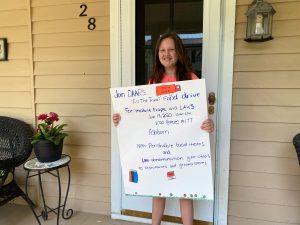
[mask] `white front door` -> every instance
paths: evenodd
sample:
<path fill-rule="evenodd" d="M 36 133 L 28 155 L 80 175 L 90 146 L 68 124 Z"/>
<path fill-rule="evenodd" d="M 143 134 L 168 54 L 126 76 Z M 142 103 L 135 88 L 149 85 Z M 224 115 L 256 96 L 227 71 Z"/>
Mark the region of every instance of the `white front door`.
<path fill-rule="evenodd" d="M 111 51 L 117 54 L 110 57 L 119 57 L 113 60 L 121 65 L 116 68 L 111 67 L 117 75 L 113 77 L 113 86 L 128 86 L 135 85 L 135 68 L 134 64 L 135 60 L 135 0 L 121 0 L 118 4 L 114 4 L 111 9 L 111 13 L 119 13 L 117 18 L 120 22 L 111 28 L 117 30 L 121 37 L 112 37 L 111 40 L 119 38 L 118 46 L 113 47 L 120 48 L 118 54 L 114 51 Z M 223 43 L 220 39 L 221 27 L 221 0 L 204 0 L 203 25 L 203 44 L 202 77 L 206 79 L 207 89 L 207 93 L 214 92 L 216 96 L 220 96 L 218 92 L 218 88 L 220 73 L 220 64 L 222 64 L 221 49 Z M 120 214 L 125 209 L 147 212 L 151 212 L 151 198 L 128 196 L 124 195 L 122 186 L 120 162 L 118 156 L 118 149 L 115 131 L 113 128 L 112 133 L 112 183 L 112 212 L 113 218 L 121 218 L 115 215 Z M 216 208 L 213 201 L 194 201 L 194 210 L 195 219 L 206 221 L 214 221 L 214 208 Z M 216 138 L 218 135 L 218 126 L 216 116 L 223 113 L 216 111 L 222 108 L 217 109 L 218 97 L 214 106 L 215 113 L 209 116 L 215 121 L 216 131 L 211 136 L 211 145 L 213 172 L 219 173 L 219 165 L 215 163 L 215 152 L 220 152 L 216 147 Z M 174 199 L 168 199 L 165 214 L 180 217 L 179 204 L 178 200 Z M 215 190 L 218 190 L 217 199 L 220 195 L 219 180 L 215 181 Z M 229 151 L 228 146 L 223 146 L 223 151 Z M 221 192 L 226 193 L 227 188 L 222 188 Z M 231 98 L 229 102 L 231 105 Z M 225 198 L 227 201 L 227 194 Z M 225 175 L 228 176 L 227 172 Z"/>

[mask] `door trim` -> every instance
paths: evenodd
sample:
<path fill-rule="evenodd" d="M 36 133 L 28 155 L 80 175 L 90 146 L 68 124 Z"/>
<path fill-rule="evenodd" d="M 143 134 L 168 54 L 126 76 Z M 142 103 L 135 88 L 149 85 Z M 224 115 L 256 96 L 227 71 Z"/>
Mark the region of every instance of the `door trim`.
<path fill-rule="evenodd" d="M 234 53 L 234 40 L 236 0 L 220 0 L 221 4 L 221 25 L 220 40 L 220 54 L 218 71 L 219 75 L 218 98 L 218 103 L 217 122 L 218 126 L 216 130 L 217 139 L 216 156 L 215 187 L 214 222 L 215 225 L 227 225 L 228 207 L 229 171 L 230 147 L 231 114 L 232 96 L 233 63 Z M 121 0 L 110 0 L 110 40 L 111 46 L 110 50 L 111 60 L 111 87 L 119 87 L 122 85 L 131 85 L 134 78 L 134 67 L 131 62 L 134 62 L 134 52 L 133 50 L 135 38 L 131 29 L 134 29 L 134 1 L 130 1 L 131 3 L 126 10 L 127 13 L 121 19 Z M 113 126 L 111 128 L 111 145 L 112 151 L 111 155 L 112 159 L 111 166 L 111 215 L 113 219 L 121 219 L 139 222 L 149 223 L 151 220 L 121 215 L 122 195 L 121 185 L 122 186 L 120 161 L 117 144 L 116 132 Z M 122 50 L 121 35 L 124 37 L 122 41 L 127 43 L 127 47 L 131 48 L 126 53 L 128 62 L 122 62 Z M 129 67 L 127 71 L 131 71 L 132 76 L 122 76 L 121 72 L 122 64 Z M 123 26 L 122 31 L 121 22 Z"/>
<path fill-rule="evenodd" d="M 232 106 L 233 69 L 234 61 L 235 26 L 236 0 L 221 0 L 221 19 L 220 58 L 219 75 L 218 98 L 219 100 L 218 105 L 219 109 L 217 115 L 217 121 L 218 127 L 216 131 L 217 138 L 216 149 L 216 163 L 217 165 L 215 175 L 215 182 L 219 184 L 215 188 L 214 225 L 227 225 L 228 217 L 228 205 L 229 177 L 230 155 L 231 110 Z"/>
<path fill-rule="evenodd" d="M 122 82 L 121 71 L 121 66 L 122 62 L 121 59 L 121 55 L 119 51 L 121 48 L 121 44 L 120 40 L 121 34 L 120 29 L 121 25 L 119 21 L 120 21 L 120 0 L 110 0 L 110 44 L 111 42 L 110 50 L 110 54 L 111 60 L 110 64 L 111 78 L 111 87 L 120 87 Z M 119 154 L 120 153 L 116 150 L 116 146 L 118 146 L 116 130 L 111 124 L 111 186 L 111 215 L 117 214 L 116 215 L 120 214 L 121 210 L 121 205 L 120 199 L 122 199 L 121 184 L 120 186 L 121 178 L 121 168 Z M 111 106 L 111 112 L 113 112 L 113 108 Z"/>

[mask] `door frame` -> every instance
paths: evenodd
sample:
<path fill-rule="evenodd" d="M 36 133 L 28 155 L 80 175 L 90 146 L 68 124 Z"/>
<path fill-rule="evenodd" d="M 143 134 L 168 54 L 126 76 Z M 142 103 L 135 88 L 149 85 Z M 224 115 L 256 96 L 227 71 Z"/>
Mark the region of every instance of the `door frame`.
<path fill-rule="evenodd" d="M 220 21 L 217 21 L 220 25 L 219 39 L 220 43 L 218 64 L 217 71 L 219 76 L 218 87 L 218 108 L 216 117 L 217 123 L 216 136 L 217 140 L 216 147 L 215 189 L 214 220 L 214 225 L 227 225 L 228 207 L 229 173 L 230 147 L 231 114 L 232 98 L 232 89 L 233 71 L 234 49 L 235 18 L 236 0 L 220 0 Z M 110 0 L 110 35 L 111 75 L 111 87 L 131 86 L 135 78 L 135 66 L 131 63 L 135 61 L 135 50 L 134 52 L 135 40 L 134 33 L 135 1 L 130 1 L 130 4 L 125 5 L 121 5 L 121 0 Z M 111 195 L 111 217 L 114 219 L 120 219 L 132 221 L 150 223 L 149 219 L 140 218 L 121 215 L 122 205 L 122 184 L 120 160 L 119 156 L 116 130 L 112 125 L 111 130 Z M 131 76 L 123 76 L 121 72 L 126 66 L 126 71 L 131 71 Z M 122 49 L 126 47 L 126 57 L 122 57 Z M 121 19 L 121 9 L 126 12 Z M 209 18 L 215 19 L 214 15 L 209 15 Z M 122 28 L 121 24 L 126 28 L 126 33 Z M 214 7 L 210 3 L 208 7 Z"/>

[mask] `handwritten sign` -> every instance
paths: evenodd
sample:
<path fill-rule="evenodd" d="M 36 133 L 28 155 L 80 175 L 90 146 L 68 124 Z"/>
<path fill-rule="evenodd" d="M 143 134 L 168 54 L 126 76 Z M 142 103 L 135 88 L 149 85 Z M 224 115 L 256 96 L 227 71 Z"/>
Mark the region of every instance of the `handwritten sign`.
<path fill-rule="evenodd" d="M 121 120 L 117 128 L 118 140 L 120 153 L 123 181 L 126 194 L 131 195 L 169 197 L 213 200 L 213 192 L 211 158 L 209 138 L 209 134 L 201 129 L 200 126 L 207 117 L 207 111 L 205 79 L 195 80 L 139 86 L 116 88 L 110 89 L 114 113 L 121 113 Z"/>

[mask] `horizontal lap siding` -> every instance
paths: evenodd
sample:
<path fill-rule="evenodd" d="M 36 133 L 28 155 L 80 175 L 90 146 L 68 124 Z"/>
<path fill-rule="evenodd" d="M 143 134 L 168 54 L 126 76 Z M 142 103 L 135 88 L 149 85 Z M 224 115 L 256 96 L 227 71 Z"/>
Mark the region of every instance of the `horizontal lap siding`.
<path fill-rule="evenodd" d="M 16 118 L 26 122 L 32 125 L 34 121 L 33 96 L 33 77 L 31 60 L 32 62 L 31 49 L 31 40 L 30 36 L 31 32 L 29 18 L 28 1 L 20 0 L 1 0 L 0 15 L 0 28 L 1 38 L 7 38 L 8 46 L 8 61 L 0 61 L 0 116 L 6 116 Z M 15 172 L 15 178 L 22 188 L 24 188 L 24 181 L 25 175 L 24 170 L 21 165 Z M 37 195 L 37 190 L 35 185 L 30 182 L 28 188 L 28 192 L 35 200 Z M 26 204 L 23 198 L 17 198 L 12 201 L 18 204 Z"/>
<path fill-rule="evenodd" d="M 32 69 L 30 49 L 31 44 L 30 35 L 30 27 L 28 13 L 28 2 L 23 0 L 1 0 L 0 17 L 0 28 L 1 38 L 7 38 L 8 46 L 8 61 L 0 61 L 0 115 L 4 116 L 8 116 L 20 119 L 32 124 L 34 115 L 32 105 L 33 90 L 32 89 Z"/>
<path fill-rule="evenodd" d="M 274 40 L 261 43 L 248 43 L 244 41 L 246 26 L 246 18 L 244 14 L 252 0 L 238 0 L 237 5 L 235 53 L 233 91 L 230 176 L 228 225 L 275 225 L 300 224 L 300 170 L 294 147 L 291 142 L 294 135 L 300 132 L 300 43 L 300 30 L 295 28 L 300 26 L 300 1 L 268 0 L 277 12 L 274 16 L 273 31 Z"/>
<path fill-rule="evenodd" d="M 63 61 L 39 62 L 35 62 L 35 69 L 34 71 L 36 75 L 64 75 L 66 74 L 71 76 L 72 75 L 108 75 L 110 72 L 110 64 L 109 60 L 95 60 L 93 61 Z M 85 76 L 82 76 L 82 80 L 84 80 Z"/>
<path fill-rule="evenodd" d="M 74 33 L 66 32 L 62 29 L 59 31 L 54 31 L 57 32 L 65 32 L 63 33 L 49 33 L 35 34 L 34 37 L 34 47 L 68 47 L 85 46 L 83 45 L 90 46 L 99 44 L 104 45 L 109 45 L 109 32 L 107 31 L 99 31 L 95 29 L 94 31 L 79 31 Z M 85 29 L 87 29 L 87 27 L 88 21 L 85 21 Z M 61 20 L 59 20 L 55 22 L 59 25 L 60 21 Z"/>
<path fill-rule="evenodd" d="M 109 7 L 109 1 L 91 0 L 83 2 L 87 5 L 87 17 L 80 17 L 82 1 L 72 0 L 47 1 L 39 0 L 32 0 L 32 22 L 33 44 L 34 72 L 36 114 L 53 111 L 59 113 L 62 123 L 68 124 L 66 130 L 69 134 L 64 143 L 64 153 L 69 154 L 72 158 L 70 165 L 72 175 L 68 206 L 73 209 L 88 212 L 110 214 L 110 177 L 111 173 L 110 142 L 110 97 L 109 93 L 110 81 Z M 55 190 L 56 180 L 50 176 L 43 176 L 47 201 L 55 203 L 58 195 Z M 87 29 L 89 17 L 94 17 L 96 21 L 96 28 L 92 30 Z M 63 188 L 65 188 L 68 176 L 66 171 L 61 172 Z"/>
<path fill-rule="evenodd" d="M 74 104 L 68 103 L 70 104 L 64 104 L 52 103 L 50 109 L 50 105 L 41 103 L 39 103 L 36 109 L 38 113 L 46 112 L 50 110 L 57 111 L 59 111 L 61 116 L 67 116 L 65 115 L 72 116 L 77 116 L 84 117 L 88 115 L 90 116 L 103 115 L 110 115 L 110 105 L 106 105 L 94 104 L 93 105 L 87 104 L 82 104 L 76 103 L 78 104 Z"/>
<path fill-rule="evenodd" d="M 78 88 L 82 89 L 95 88 L 106 88 L 109 86 L 110 82 L 110 76 L 108 75 L 92 75 L 86 76 L 83 80 L 81 75 L 79 76 L 72 76 L 71 80 L 69 75 L 58 75 L 54 76 L 37 76 L 35 80 L 36 86 L 36 88 Z M 67 80 L 69 82 L 64 82 Z"/>
<path fill-rule="evenodd" d="M 278 88 L 299 88 L 300 86 L 300 80 L 299 71 L 249 71 L 239 72 L 235 71 L 235 77 L 233 85 L 233 87 L 237 89 L 240 88 L 246 89 L 257 88 L 271 89 Z M 276 79 L 272 78 L 276 77 Z"/>

